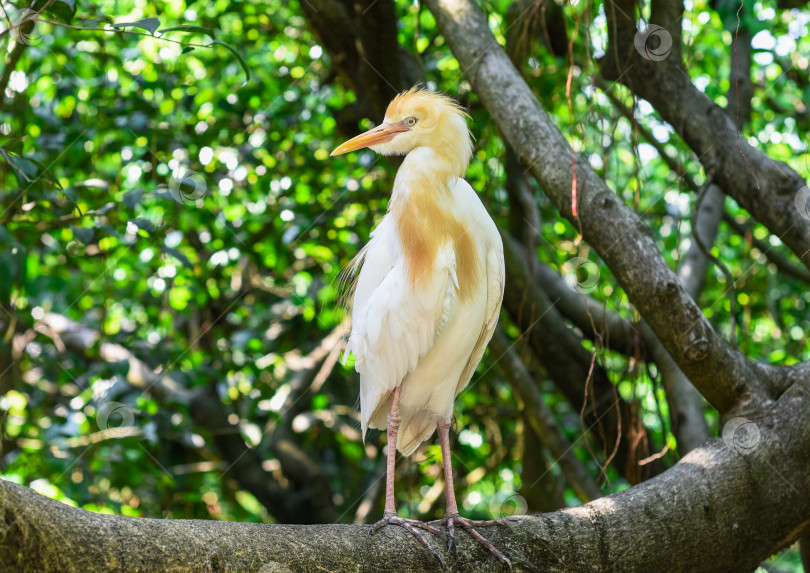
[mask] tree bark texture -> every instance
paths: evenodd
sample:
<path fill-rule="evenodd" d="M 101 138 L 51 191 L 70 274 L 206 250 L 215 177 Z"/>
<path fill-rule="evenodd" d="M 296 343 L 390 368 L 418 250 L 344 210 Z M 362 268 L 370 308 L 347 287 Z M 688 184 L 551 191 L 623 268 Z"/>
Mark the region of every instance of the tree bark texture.
<path fill-rule="evenodd" d="M 509 525 L 482 529 L 483 533 L 512 559 L 514 571 L 661 571 L 663 554 L 668 572 L 719 571 L 737 572 L 752 569 L 772 552 L 793 542 L 810 523 L 810 382 L 796 384 L 749 422 L 755 425 L 758 439 L 752 443 L 750 434 L 715 439 L 692 451 L 671 469 L 639 485 L 581 506 L 552 513 L 510 518 Z M 369 537 L 367 525 L 271 525 L 190 520 L 143 519 L 97 514 L 65 505 L 10 482 L 0 481 L 0 563 L 6 573 L 188 571 L 250 572 L 287 571 L 440 571 L 438 564 L 408 533 L 398 528 L 385 528 Z M 439 538 L 431 540 L 450 570 L 475 572 L 502 571 L 501 564 L 460 530 L 453 554 Z"/>

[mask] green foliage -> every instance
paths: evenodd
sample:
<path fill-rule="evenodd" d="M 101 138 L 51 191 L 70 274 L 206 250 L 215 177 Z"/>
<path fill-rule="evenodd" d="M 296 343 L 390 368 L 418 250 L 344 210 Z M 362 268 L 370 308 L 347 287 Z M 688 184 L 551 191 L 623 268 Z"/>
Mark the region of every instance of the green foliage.
<path fill-rule="evenodd" d="M 267 510 L 230 475 L 208 431 L 195 423 L 185 403 L 155 397 L 146 384 L 132 384 L 133 363 L 110 359 L 104 344 L 119 344 L 154 371 L 189 389 L 213 385 L 239 431 L 276 479 L 283 479 L 268 443 L 299 369 L 294 363 L 339 325 L 337 275 L 359 249 L 384 212 L 395 166 L 367 151 L 330 159 L 329 152 L 343 139 L 333 115 L 356 98 L 329 75 L 334 66 L 309 30 L 295 2 L 74 2 L 58 0 L 22 39 L 7 32 L 1 40 L 22 55 L 8 79 L 0 120 L 0 334 L 0 384 L 4 440 L 16 446 L 2 458 L 2 475 L 54 498 L 95 511 L 144 516 L 270 521 Z M 690 241 L 689 215 L 695 196 L 594 86 L 595 64 L 574 68 L 570 102 L 561 88 L 569 71 L 566 61 L 535 48 L 523 74 L 573 146 L 649 224 L 666 259 L 676 268 Z M 700 304 L 716 328 L 729 332 L 729 296 L 736 296 L 739 345 L 747 355 L 780 365 L 810 359 L 810 292 L 799 281 L 780 275 L 748 238 L 723 225 L 714 251 L 735 276 L 733 295 L 719 270 L 712 268 Z M 491 500 L 511 498 L 523 483 L 524 423 L 509 387 L 488 355 L 457 404 L 459 499 L 467 515 L 485 518 L 504 510 Z M 364 445 L 359 441 L 355 378 L 349 367 L 336 367 L 291 426 L 296 441 L 329 477 L 338 514 L 348 522 L 381 468 L 384 435 L 372 431 Z M 760 49 L 752 73 L 770 87 L 756 91 L 751 126 L 740 135 L 801 171 L 808 119 L 785 112 L 808 100 L 806 90 L 784 76 L 779 49 Z M 678 460 L 657 368 L 591 344 L 622 397 L 633 402 L 668 465 Z M 690 77 L 709 97 L 724 105 L 728 86 L 728 21 L 698 0 L 683 21 Z M 538 189 L 542 222 L 538 231 L 537 257 L 557 268 L 576 255 L 599 263 L 599 280 L 592 295 L 629 320 L 637 318 L 618 283 Z M 469 85 L 427 11 L 400 2 L 399 44 L 420 52 L 431 85 L 475 104 Z M 485 110 L 473 105 L 472 122 L 477 151 L 467 176 L 501 226 L 508 222 L 503 143 Z M 608 493 L 629 486 L 612 467 L 599 475 L 606 454 L 585 447 L 578 412 L 547 382 L 544 395 L 580 458 Z M 429 446 L 404 465 L 401 499 L 410 514 L 442 515 L 441 501 L 420 508 L 417 493 L 427 494 L 440 474 L 437 446 Z M 617 85 L 609 87 L 699 183 L 703 176 L 689 150 L 650 108 Z M 762 3 L 744 23 L 752 32 L 785 39 L 791 19 Z M 92 339 L 87 348 L 42 326 L 43 317 L 52 311 L 82 325 Z M 576 42 L 574 58 L 582 62 L 605 45 L 605 20 L 598 2 L 587 42 Z M 506 2 L 490 2 L 491 24 L 503 39 Z M 755 224 L 750 232 L 787 256 L 779 240 Z M 802 54 L 810 52 L 807 30 L 793 43 Z M 747 223 L 748 214 L 729 204 L 733 217 Z M 559 468 L 551 463 L 548 471 L 559 480 Z M 568 488 L 567 503 L 579 503 Z"/>

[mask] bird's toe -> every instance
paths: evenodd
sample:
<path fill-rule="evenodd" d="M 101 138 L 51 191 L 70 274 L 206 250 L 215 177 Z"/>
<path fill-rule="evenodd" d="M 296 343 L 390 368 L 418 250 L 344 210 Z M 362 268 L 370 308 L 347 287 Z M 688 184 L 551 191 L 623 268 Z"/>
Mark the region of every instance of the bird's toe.
<path fill-rule="evenodd" d="M 433 527 L 423 522 L 410 519 L 402 518 L 396 515 L 384 515 L 383 518 L 373 525 L 369 530 L 369 535 L 387 525 L 393 525 L 398 526 L 404 529 L 417 539 L 438 562 L 444 568 L 444 561 L 434 549 L 428 540 L 417 528 L 423 529 L 444 539 L 445 534 Z"/>

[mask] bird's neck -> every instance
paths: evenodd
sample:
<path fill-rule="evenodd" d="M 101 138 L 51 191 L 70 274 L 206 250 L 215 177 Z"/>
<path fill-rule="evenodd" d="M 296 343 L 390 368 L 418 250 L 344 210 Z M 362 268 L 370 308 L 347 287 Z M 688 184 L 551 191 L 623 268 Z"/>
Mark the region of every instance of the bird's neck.
<path fill-rule="evenodd" d="M 418 147 L 407 154 L 396 175 L 391 202 L 392 205 L 399 203 L 407 203 L 414 193 L 431 193 L 438 201 L 442 195 L 449 193 L 457 178 L 463 176 L 467 166 L 467 161 L 453 160 L 449 155 L 428 147 Z"/>
<path fill-rule="evenodd" d="M 460 300 L 467 300 L 472 294 L 481 265 L 477 258 L 475 242 L 470 228 L 461 223 L 455 215 L 456 199 L 452 191 L 457 180 L 463 173 L 458 165 L 453 166 L 433 150 L 425 148 L 417 148 L 407 155 L 397 174 L 389 210 L 396 226 L 406 263 L 407 275 L 414 288 L 435 268 L 435 261 L 443 245 L 450 245 L 457 260 L 458 285 Z"/>

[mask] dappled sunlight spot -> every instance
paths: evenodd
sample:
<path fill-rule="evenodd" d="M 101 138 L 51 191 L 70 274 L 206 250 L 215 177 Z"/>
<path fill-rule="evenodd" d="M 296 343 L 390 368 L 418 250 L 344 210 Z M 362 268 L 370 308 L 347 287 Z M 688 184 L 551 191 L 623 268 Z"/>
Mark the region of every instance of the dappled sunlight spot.
<path fill-rule="evenodd" d="M 479 448 L 483 443 L 483 438 L 480 433 L 474 432 L 468 429 L 465 429 L 460 432 L 458 439 L 459 443 L 466 445 L 468 445 L 473 448 Z"/>
<path fill-rule="evenodd" d="M 243 421 L 240 425 L 240 429 L 247 443 L 252 447 L 256 447 L 261 443 L 263 434 L 261 428 L 256 424 Z"/>
<path fill-rule="evenodd" d="M 569 514 L 583 519 L 590 520 L 595 512 L 603 515 L 615 513 L 619 510 L 619 506 L 612 497 L 603 497 L 592 501 L 583 506 L 565 509 L 564 511 Z"/>
<path fill-rule="evenodd" d="M 222 266 L 228 264 L 228 254 L 225 250 L 221 250 L 212 254 L 209 260 L 210 263 L 215 266 Z"/>
<path fill-rule="evenodd" d="M 307 414 L 299 414 L 293 419 L 292 426 L 293 431 L 297 433 L 302 433 L 309 429 L 312 425 L 313 421 L 313 417 Z"/>
<path fill-rule="evenodd" d="M 687 463 L 704 467 L 708 467 L 716 463 L 715 454 L 708 448 L 699 447 L 694 449 L 681 459 L 680 463 L 685 464 Z"/>
<path fill-rule="evenodd" d="M 28 86 L 28 78 L 24 71 L 12 71 L 8 83 L 8 88 L 15 92 L 20 93 L 24 92 Z"/>
<path fill-rule="evenodd" d="M 483 499 L 481 493 L 477 491 L 471 491 L 466 497 L 463 503 L 463 507 L 468 511 L 482 502 Z"/>
<path fill-rule="evenodd" d="M 220 192 L 223 196 L 229 196 L 232 190 L 233 190 L 234 186 L 233 180 L 226 177 L 219 181 L 218 185 Z"/>

